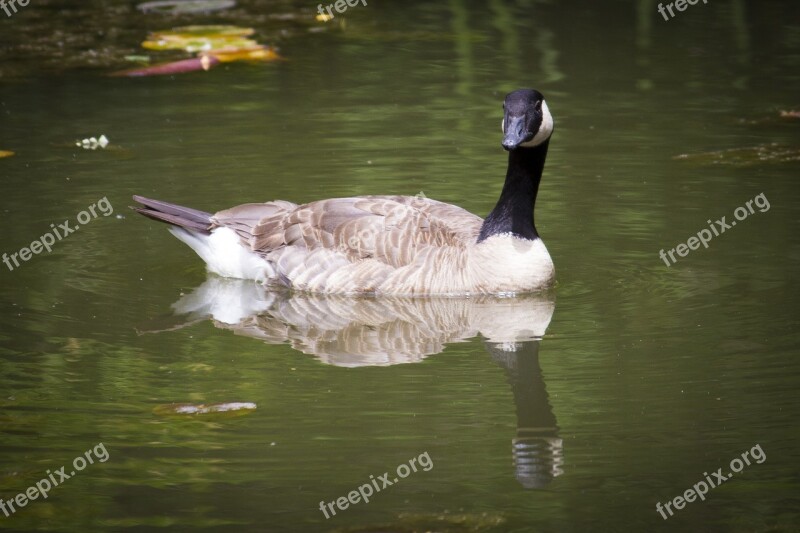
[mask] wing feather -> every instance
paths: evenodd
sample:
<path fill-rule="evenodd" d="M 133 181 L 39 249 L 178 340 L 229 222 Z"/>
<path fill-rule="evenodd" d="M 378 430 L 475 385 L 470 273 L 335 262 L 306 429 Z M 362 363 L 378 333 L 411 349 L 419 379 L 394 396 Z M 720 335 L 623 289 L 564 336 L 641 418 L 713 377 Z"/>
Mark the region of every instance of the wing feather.
<path fill-rule="evenodd" d="M 451 247 L 462 248 L 475 242 L 483 222 L 481 218 L 459 207 L 425 198 L 404 196 L 364 196 L 352 198 L 337 198 L 300 205 L 279 201 L 260 204 L 244 204 L 215 214 L 211 221 L 216 225 L 232 228 L 250 248 L 268 257 L 281 250 L 282 265 L 278 267 L 290 277 L 289 272 L 300 273 L 302 263 L 309 267 L 308 254 L 319 249 L 329 250 L 353 263 L 368 259 L 375 261 L 351 271 L 349 275 L 355 278 L 366 280 L 371 276 L 386 277 L 381 265 L 397 268 L 411 264 L 427 248 Z M 318 277 L 332 266 L 329 261 L 305 275 L 310 279 Z M 297 247 L 302 254 L 286 254 L 284 249 Z"/>

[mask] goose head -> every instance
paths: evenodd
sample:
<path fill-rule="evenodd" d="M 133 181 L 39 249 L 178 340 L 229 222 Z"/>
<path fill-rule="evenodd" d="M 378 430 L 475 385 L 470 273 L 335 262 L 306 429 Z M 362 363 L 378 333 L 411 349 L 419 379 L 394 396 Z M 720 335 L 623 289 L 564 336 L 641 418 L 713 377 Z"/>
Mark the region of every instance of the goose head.
<path fill-rule="evenodd" d="M 554 122 L 543 96 L 539 91 L 528 89 L 520 89 L 508 94 L 504 102 L 504 116 L 502 124 L 502 129 L 504 136 L 502 143 L 503 148 L 509 152 L 521 148 L 532 148 L 540 145 L 549 139 L 553 131 Z"/>

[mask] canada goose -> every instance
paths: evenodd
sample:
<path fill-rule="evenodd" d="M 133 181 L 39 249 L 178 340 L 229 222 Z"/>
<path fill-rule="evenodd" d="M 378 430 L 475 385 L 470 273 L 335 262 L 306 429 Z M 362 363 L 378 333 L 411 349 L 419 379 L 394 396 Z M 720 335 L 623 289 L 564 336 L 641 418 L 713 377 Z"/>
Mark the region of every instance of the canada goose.
<path fill-rule="evenodd" d="M 144 206 L 133 207 L 142 215 L 171 224 L 170 232 L 193 249 L 206 262 L 209 270 L 223 276 L 282 284 L 299 291 L 346 294 L 437 295 L 504 294 L 534 291 L 548 287 L 554 281 L 554 265 L 534 226 L 534 206 L 554 124 L 542 93 L 524 88 L 505 97 L 502 147 L 509 152 L 507 176 L 500 198 L 485 220 L 459 207 L 421 197 L 375 196 L 329 199 L 302 205 L 281 201 L 242 205 L 213 214 L 138 196 L 133 199 Z"/>

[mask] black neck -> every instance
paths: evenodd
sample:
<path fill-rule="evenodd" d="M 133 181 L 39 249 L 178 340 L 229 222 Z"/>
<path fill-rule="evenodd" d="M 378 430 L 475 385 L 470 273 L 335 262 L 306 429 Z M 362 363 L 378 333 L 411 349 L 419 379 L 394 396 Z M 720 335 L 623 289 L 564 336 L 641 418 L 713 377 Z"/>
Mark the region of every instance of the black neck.
<path fill-rule="evenodd" d="M 510 152 L 506 180 L 500 197 L 495 207 L 485 220 L 482 226 L 478 240 L 479 243 L 493 235 L 510 233 L 518 237 L 530 240 L 538 238 L 534 223 L 534 207 L 549 145 L 549 139 L 534 148 L 519 148 Z"/>

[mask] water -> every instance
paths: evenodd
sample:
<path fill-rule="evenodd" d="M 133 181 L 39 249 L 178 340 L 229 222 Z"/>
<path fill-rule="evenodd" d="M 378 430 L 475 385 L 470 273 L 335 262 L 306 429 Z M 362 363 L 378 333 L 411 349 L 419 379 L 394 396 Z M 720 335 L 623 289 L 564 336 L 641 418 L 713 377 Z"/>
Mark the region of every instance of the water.
<path fill-rule="evenodd" d="M 0 250 L 10 254 L 106 197 L 115 213 L 98 217 L 12 271 L 1 265 L 0 497 L 7 501 L 102 442 L 109 454 L 0 522 L 1 529 L 69 531 L 796 531 L 800 506 L 797 381 L 796 264 L 799 258 L 798 121 L 778 114 L 799 109 L 800 22 L 794 2 L 697 4 L 666 23 L 650 1 L 575 5 L 538 2 L 369 3 L 348 9 L 345 26 L 312 22 L 316 5 L 243 1 L 231 12 L 175 18 L 138 14 L 128 5 L 37 2 L 1 20 L 0 148 L 17 154 L 1 161 L 3 228 Z M 499 132 L 502 96 L 523 85 L 543 91 L 557 124 L 537 204 L 536 223 L 554 259 L 559 284 L 554 294 L 524 299 L 384 301 L 299 298 L 208 278 L 199 260 L 164 229 L 126 209 L 136 193 L 212 211 L 247 201 L 284 199 L 300 202 L 335 196 L 419 193 L 486 215 L 498 197 L 506 164 Z M 127 66 L 121 56 L 138 53 L 147 31 L 189 23 L 252 24 L 261 42 L 278 43 L 287 62 L 267 65 L 233 64 L 175 78 L 110 79 L 102 74 Z M 665 521 L 655 510 L 757 445 L 765 456 Z M 721 219 L 763 192 L 769 204 L 668 268 L 659 256 Z M 432 464 L 326 520 L 318 506 L 343 496 L 427 452 Z M 772 144 L 790 154 L 775 161 L 727 153 L 720 162 L 678 156 Z M 256 409 L 191 415 L 177 413 L 174 405 L 213 406 L 235 402 L 256 404 Z M 109 150 L 90 152 L 70 146 L 77 140 L 102 134 L 112 141 Z M 230 301 L 246 302 L 252 314 L 222 315 Z"/>

